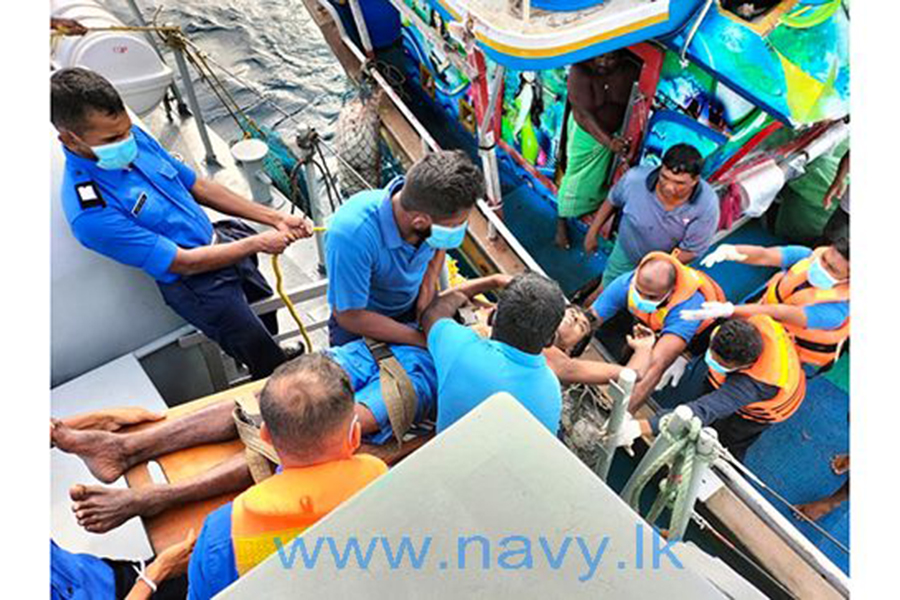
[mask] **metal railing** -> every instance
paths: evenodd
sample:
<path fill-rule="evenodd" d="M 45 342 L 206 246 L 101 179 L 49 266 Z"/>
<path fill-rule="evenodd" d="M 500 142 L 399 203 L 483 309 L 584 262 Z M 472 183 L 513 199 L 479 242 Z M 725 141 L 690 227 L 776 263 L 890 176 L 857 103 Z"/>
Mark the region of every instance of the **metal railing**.
<path fill-rule="evenodd" d="M 216 392 L 229 388 L 236 382 L 229 379 L 225 363 L 224 355 L 220 347 L 198 329 L 177 338 L 178 347 L 185 349 L 198 346 L 204 359 L 212 385 Z M 326 296 L 328 279 L 322 279 L 317 281 L 300 286 L 290 291 L 287 295 L 294 304 L 298 304 Z M 256 315 L 266 315 L 285 307 L 281 300 L 278 296 L 259 301 L 250 306 Z M 289 340 L 301 336 L 300 328 L 296 328 L 289 331 L 276 335 L 274 339 L 278 342 Z M 319 330 L 327 326 L 327 319 L 312 321 L 305 327 L 309 333 Z"/>

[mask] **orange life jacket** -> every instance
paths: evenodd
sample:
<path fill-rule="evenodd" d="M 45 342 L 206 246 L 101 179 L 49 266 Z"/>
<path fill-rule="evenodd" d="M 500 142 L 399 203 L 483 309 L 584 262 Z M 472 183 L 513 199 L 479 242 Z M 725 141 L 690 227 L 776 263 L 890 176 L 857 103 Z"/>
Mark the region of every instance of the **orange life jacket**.
<path fill-rule="evenodd" d="M 769 282 L 767 289 L 760 301 L 763 304 L 782 304 L 798 306 L 808 306 L 830 302 L 849 301 L 849 281 L 839 283 L 829 290 L 820 289 L 808 283 L 808 273 L 813 260 L 820 259 L 826 248 L 815 249 L 813 255 L 798 262 L 788 270 L 777 273 Z M 819 367 L 826 367 L 832 364 L 839 356 L 842 346 L 849 336 L 850 328 L 849 314 L 844 323 L 838 328 L 833 330 L 811 329 L 785 324 L 788 331 L 793 335 L 801 361 Z"/>
<path fill-rule="evenodd" d="M 357 454 L 348 459 L 302 468 L 289 468 L 253 486 L 234 499 L 232 511 L 232 539 L 238 573 L 242 576 L 277 550 L 275 540 L 287 547 L 290 541 L 372 481 L 387 471 L 387 466 L 383 461 L 371 455 Z"/>
<path fill-rule="evenodd" d="M 767 315 L 755 315 L 746 319 L 755 326 L 763 337 L 763 350 L 760 356 L 752 366 L 736 371 L 747 375 L 756 380 L 779 388 L 778 393 L 772 398 L 744 406 L 737 412 L 741 417 L 759 423 L 773 423 L 786 420 L 799 408 L 805 396 L 806 386 L 806 378 L 795 347 L 785 327 Z M 717 389 L 723 384 L 727 376 L 709 369 L 709 382 Z"/>
<path fill-rule="evenodd" d="M 675 257 L 665 252 L 655 251 L 647 254 L 641 261 L 638 267 L 634 272 L 637 278 L 637 273 L 641 266 L 650 261 L 660 259 L 670 263 L 676 268 L 676 281 L 674 290 L 667 300 L 651 313 L 639 311 L 634 303 L 632 295 L 629 290 L 628 299 L 628 310 L 642 323 L 657 333 L 661 331 L 671 308 L 689 299 L 699 290 L 708 302 L 723 302 L 727 300 L 721 288 L 710 276 L 705 273 L 684 265 Z M 701 323 L 697 333 L 702 332 L 713 323 L 714 319 L 707 319 Z"/>

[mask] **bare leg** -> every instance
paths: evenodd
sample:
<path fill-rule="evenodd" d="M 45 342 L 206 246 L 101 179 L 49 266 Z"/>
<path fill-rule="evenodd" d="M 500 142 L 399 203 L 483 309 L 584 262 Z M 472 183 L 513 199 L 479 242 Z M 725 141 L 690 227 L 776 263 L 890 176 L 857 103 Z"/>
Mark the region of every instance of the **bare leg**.
<path fill-rule="evenodd" d="M 564 218 L 558 218 L 556 224 L 555 245 L 562 249 L 568 250 L 570 247 L 570 242 L 567 227 L 567 220 Z"/>
<path fill-rule="evenodd" d="M 180 418 L 162 422 L 158 425 L 136 432 L 123 434 L 92 430 L 82 431 L 75 430 L 58 421 L 54 421 L 51 436 L 53 444 L 62 451 L 78 455 L 97 479 L 105 483 L 113 482 L 132 466 L 162 455 L 203 444 L 223 442 L 235 439 L 237 435 L 232 416 L 233 405 L 232 401 L 222 401 Z"/>
<path fill-rule="evenodd" d="M 162 484 L 139 488 L 128 488 L 122 489 L 99 486 L 74 485 L 69 492 L 73 502 L 72 509 L 79 524 L 91 533 L 103 533 L 115 528 L 135 516 L 149 517 L 160 513 L 172 507 L 211 498 L 222 494 L 242 491 L 254 484 L 242 452 L 219 464 L 207 472 L 188 480 L 171 484 Z"/>
<path fill-rule="evenodd" d="M 819 520 L 834 510 L 849 499 L 850 482 L 849 478 L 835 493 L 825 498 L 796 506 L 797 509 L 809 518 L 813 520 Z"/>

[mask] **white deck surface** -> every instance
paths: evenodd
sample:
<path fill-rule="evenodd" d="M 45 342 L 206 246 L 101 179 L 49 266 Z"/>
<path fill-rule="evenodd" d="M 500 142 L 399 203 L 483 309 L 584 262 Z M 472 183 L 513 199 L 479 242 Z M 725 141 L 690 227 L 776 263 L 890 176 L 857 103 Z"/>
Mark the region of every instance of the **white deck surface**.
<path fill-rule="evenodd" d="M 79 458 L 52 449 L 51 454 L 51 534 L 58 544 L 66 550 L 120 558 L 148 558 L 152 552 L 141 523 L 137 518 L 106 534 L 98 535 L 85 532 L 75 521 L 68 494 L 69 487 L 77 483 L 98 484 Z M 55 417 L 63 417 L 109 407 L 140 406 L 152 411 L 164 411 L 168 407 L 134 356 L 130 353 L 75 378 L 51 390 L 51 414 Z M 193 118 L 168 124 L 161 106 L 143 120 L 145 125 L 167 149 L 178 154 L 202 176 L 208 176 L 249 198 L 249 187 L 231 156 L 228 143 L 210 129 L 209 134 L 222 168 L 209 168 L 202 160 L 204 153 Z M 281 264 L 287 290 L 320 278 L 316 271 L 317 255 L 314 239 L 294 243 L 282 256 Z M 297 307 L 306 323 L 327 318 L 328 308 L 323 297 Z M 268 255 L 260 255 L 260 268 L 274 289 L 274 279 Z M 278 312 L 282 332 L 295 330 L 296 326 L 285 309 Z M 325 329 L 311 333 L 316 349 L 328 344 Z M 113 486 L 125 487 L 124 479 L 119 479 Z M 223 217 L 209 210 L 213 221 Z M 290 210 L 288 204 L 281 209 Z"/>

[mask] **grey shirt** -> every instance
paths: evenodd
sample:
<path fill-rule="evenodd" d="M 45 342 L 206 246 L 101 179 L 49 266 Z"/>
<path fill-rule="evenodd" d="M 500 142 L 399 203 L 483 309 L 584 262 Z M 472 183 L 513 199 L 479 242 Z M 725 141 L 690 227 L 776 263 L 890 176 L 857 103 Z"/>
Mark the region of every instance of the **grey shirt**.
<path fill-rule="evenodd" d="M 636 264 L 650 251 L 670 252 L 676 248 L 695 253 L 698 257 L 706 252 L 718 227 L 719 217 L 719 199 L 709 184 L 701 178 L 689 201 L 668 212 L 656 196 L 655 189 L 658 172 L 656 168 L 648 166 L 639 166 L 631 169 L 618 181 L 609 194 L 608 200 L 623 212 L 618 234 L 618 242 L 632 263 Z"/>

